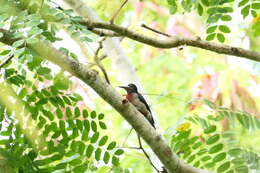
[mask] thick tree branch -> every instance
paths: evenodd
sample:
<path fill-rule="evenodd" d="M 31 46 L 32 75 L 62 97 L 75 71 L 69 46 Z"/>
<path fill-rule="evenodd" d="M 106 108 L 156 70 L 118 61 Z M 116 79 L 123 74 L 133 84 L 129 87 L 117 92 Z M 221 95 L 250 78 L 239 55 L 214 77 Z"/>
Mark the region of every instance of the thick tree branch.
<path fill-rule="evenodd" d="M 81 24 L 86 26 L 87 28 L 94 29 L 106 29 L 114 32 L 122 36 L 124 36 L 134 40 L 154 47 L 161 48 L 172 48 L 184 45 L 201 48 L 203 49 L 212 51 L 217 53 L 230 55 L 247 58 L 248 59 L 260 62 L 260 52 L 257 52 L 237 47 L 230 46 L 223 44 L 216 43 L 203 40 L 202 41 L 199 37 L 193 38 L 188 38 L 177 36 L 173 36 L 168 39 L 165 40 L 161 40 L 143 35 L 125 28 L 118 25 L 107 23 L 102 22 L 98 22 L 82 21 Z"/>
<path fill-rule="evenodd" d="M 36 43 L 26 45 L 31 49 L 38 53 L 41 57 L 52 62 L 56 64 L 73 75 L 77 77 L 94 89 L 99 95 L 127 120 L 136 131 L 146 142 L 161 161 L 164 165 L 168 173 L 205 173 L 209 171 L 207 171 L 196 168 L 186 164 L 178 158 L 176 154 L 171 151 L 171 149 L 161 135 L 156 131 L 154 129 L 145 118 L 133 105 L 128 102 L 123 103 L 123 99 L 121 95 L 110 85 L 106 81 L 102 80 L 96 71 L 90 69 L 86 66 L 73 59 L 70 58 L 53 47 L 50 43 L 46 41 Z M 5 35 L 0 38 L 0 42 L 11 45 L 15 41 L 7 36 L 11 36 L 6 32 L 1 32 Z"/>

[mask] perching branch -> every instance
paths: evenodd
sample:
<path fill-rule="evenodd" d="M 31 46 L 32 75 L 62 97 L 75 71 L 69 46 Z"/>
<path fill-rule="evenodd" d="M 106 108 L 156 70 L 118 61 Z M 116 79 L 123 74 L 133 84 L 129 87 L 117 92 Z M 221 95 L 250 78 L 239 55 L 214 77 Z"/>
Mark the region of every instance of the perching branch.
<path fill-rule="evenodd" d="M 80 23 L 88 28 L 93 29 L 104 29 L 112 31 L 122 36 L 127 37 L 134 40 L 154 47 L 161 48 L 174 48 L 183 45 L 192 46 L 222 54 L 230 55 L 247 58 L 248 59 L 260 62 L 260 52 L 253 51 L 245 49 L 238 47 L 230 46 L 223 44 L 211 42 L 203 40 L 198 37 L 192 38 L 188 38 L 177 36 L 173 36 L 165 40 L 162 40 L 147 36 L 128 29 L 124 27 L 118 25 L 102 22 L 98 22 L 82 21 Z"/>
<path fill-rule="evenodd" d="M 33 44 L 28 44 L 27 47 L 39 54 L 39 56 L 58 65 L 61 68 L 69 72 L 76 77 L 77 77 L 87 84 L 96 91 L 96 93 L 108 103 L 122 116 L 128 121 L 135 130 L 146 142 L 164 165 L 168 173 L 205 173 L 209 171 L 195 168 L 185 163 L 177 157 L 177 155 L 171 151 L 171 149 L 163 138 L 149 123 L 145 118 L 131 103 L 127 102 L 122 103 L 123 99 L 122 96 L 110 85 L 105 81 L 101 79 L 97 72 L 80 63 L 76 60 L 71 58 L 54 48 L 49 42 L 45 41 L 40 41 Z M 12 45 L 14 41 L 7 32 L 2 32 L 4 36 L 0 38 L 0 42 L 10 45 Z"/>

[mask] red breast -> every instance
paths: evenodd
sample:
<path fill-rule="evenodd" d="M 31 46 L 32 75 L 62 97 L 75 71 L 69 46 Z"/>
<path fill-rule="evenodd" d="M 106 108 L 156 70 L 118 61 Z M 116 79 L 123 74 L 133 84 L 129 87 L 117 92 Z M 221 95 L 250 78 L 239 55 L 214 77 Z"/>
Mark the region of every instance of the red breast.
<path fill-rule="evenodd" d="M 126 95 L 127 100 L 129 100 L 131 102 L 133 99 L 133 94 L 129 93 Z"/>

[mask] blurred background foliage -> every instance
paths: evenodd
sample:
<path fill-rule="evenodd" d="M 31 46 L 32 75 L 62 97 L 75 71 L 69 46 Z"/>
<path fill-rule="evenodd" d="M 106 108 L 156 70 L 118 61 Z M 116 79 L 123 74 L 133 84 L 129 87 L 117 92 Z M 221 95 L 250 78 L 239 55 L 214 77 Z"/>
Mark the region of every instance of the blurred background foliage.
<path fill-rule="evenodd" d="M 182 148 L 177 147 L 184 139 L 189 140 L 195 136 L 199 136 L 201 141 L 207 141 L 210 135 L 221 135 L 219 142 L 224 145 L 227 153 L 234 147 L 239 148 L 235 153 L 231 153 L 230 158 L 253 156 L 251 160 L 240 160 L 241 168 L 237 172 L 248 172 L 244 165 L 253 165 L 253 172 L 259 170 L 260 135 L 259 131 L 260 127 L 259 121 L 260 115 L 260 64 L 246 59 L 217 54 L 206 50 L 184 46 L 172 49 L 157 49 L 123 37 L 121 41 L 122 48 L 132 63 L 138 75 L 145 90 L 144 94 L 147 99 L 153 111 L 158 129 L 169 143 L 174 151 L 179 154 L 180 158 L 185 159 Z M 193 37 L 197 36 L 206 39 L 212 32 L 207 32 L 210 27 L 223 25 L 230 29 L 228 33 L 216 29 L 216 33 L 220 33 L 225 37 L 224 42 L 221 36 L 214 41 L 258 51 L 260 46 L 259 33 L 259 8 L 253 9 L 258 14 L 241 14 L 241 10 L 247 6 L 246 4 L 251 2 L 245 0 L 233 3 L 237 5 L 243 1 L 242 7 L 235 9 L 227 15 L 232 16 L 232 21 L 210 21 L 210 13 L 206 13 L 210 6 L 205 5 L 206 0 L 196 1 L 187 0 L 179 1 L 175 4 L 173 0 L 164 1 L 158 0 L 130 0 L 117 17 L 115 22 L 132 30 L 160 39 L 165 39 L 164 36 L 156 34 L 140 26 L 143 23 L 153 28 L 172 35 L 178 35 L 186 37 Z M 10 82 L 17 85 L 14 89 L 19 94 L 19 87 L 25 83 L 28 90 L 28 99 L 33 90 L 37 91 L 37 87 L 49 89 L 52 85 L 66 91 L 58 94 L 61 98 L 65 94 L 75 98 L 72 107 L 77 105 L 79 110 L 87 109 L 89 113 L 94 111 L 105 114 L 103 121 L 108 128 L 102 131 L 102 136 L 108 136 L 110 141 L 115 141 L 120 148 L 131 128 L 125 120 L 83 83 L 58 69 L 57 67 L 50 63 L 43 62 L 28 49 L 24 57 L 6 66 L 17 70 L 9 70 L 12 75 L 27 72 L 27 82 L 17 83 L 18 78 L 24 78 L 18 75 L 13 81 L 7 76 Z M 137 150 L 126 149 L 120 160 L 120 167 L 114 167 L 113 172 L 152 172 L 151 166 L 143 154 Z M 86 61 L 84 55 L 79 53 L 78 47 L 74 47 L 68 35 L 58 31 L 65 29 L 57 25 L 52 25 L 50 34 L 57 32 L 58 37 L 53 37 L 53 42 L 63 40 L 55 46 L 73 58 L 78 57 Z M 96 11 L 102 20 L 108 21 L 114 13 L 116 8 L 121 5 L 122 1 L 116 1 L 99 0 L 85 2 Z M 102 62 L 114 87 L 126 85 L 116 77 L 119 71 L 112 62 L 112 57 L 107 56 Z M 93 158 L 84 160 L 90 164 L 88 172 L 107 172 L 111 169 L 103 163 L 95 162 Z M 90 58 L 93 56 L 98 40 L 96 36 L 91 35 L 86 38 Z M 137 146 L 137 136 L 132 132 L 125 145 L 129 147 Z M 205 133 L 205 129 L 216 125 L 216 130 L 209 135 Z M 222 107 L 229 108 L 223 116 L 219 113 Z M 198 150 L 190 143 L 184 146 L 193 148 L 192 153 Z M 227 7 L 232 7 L 232 1 L 217 1 L 227 3 Z M 99 143 L 95 140 L 93 145 L 97 152 Z M 55 104 L 47 107 L 51 111 L 56 110 Z M 203 166 L 199 165 L 203 168 L 214 169 L 212 165 Z M 190 163 L 198 167 L 197 162 L 190 159 Z M 6 167 L 5 160 L 0 163 L 0 167 Z M 158 163 L 154 155 L 149 151 L 152 159 Z M 201 148 L 210 149 L 204 142 Z M 219 153 L 222 159 L 227 159 L 226 155 Z M 124 91 L 118 88 L 118 91 L 124 95 Z M 75 33 L 74 28 L 67 29 Z M 50 122 L 55 122 L 51 115 Z M 50 66 L 52 72 L 45 68 Z M 93 126 L 92 133 L 97 132 Z M 64 115 L 67 109 L 62 108 Z M 245 154 L 239 156 L 238 152 Z M 90 120 L 98 118 L 94 116 Z M 2 52 L 3 57 L 7 54 Z M 218 120 L 211 120 L 218 117 Z M 188 7 L 183 10 L 183 6 Z M 28 70 L 24 65 L 28 65 Z M 82 32 L 87 35 L 86 31 Z M 201 117 L 197 119 L 193 117 Z"/>
<path fill-rule="evenodd" d="M 168 137 L 175 133 L 176 127 L 184 121 L 184 117 L 188 117 L 194 113 L 189 109 L 191 100 L 195 98 L 206 98 L 214 102 L 218 105 L 236 110 L 246 111 L 259 118 L 260 98 L 259 72 L 260 67 L 259 63 L 245 60 L 241 58 L 222 55 L 199 49 L 184 46 L 180 49 L 163 50 L 140 44 L 126 38 L 124 38 L 121 43 L 131 60 L 141 80 L 145 90 L 146 97 L 149 97 L 150 104 L 155 113 L 157 124 L 159 124 L 161 131 Z M 195 36 L 206 37 L 206 29 L 205 24 L 206 16 L 198 17 L 195 11 L 189 13 L 181 14 L 181 9 L 178 14 L 169 15 L 169 7 L 166 1 L 153 0 L 141 2 L 135 1 L 130 1 L 122 10 L 115 23 L 123 25 L 133 30 L 159 38 L 163 39 L 163 37 L 145 29 L 139 26 L 144 23 L 153 28 L 172 35 Z M 259 37 L 255 36 L 251 28 L 255 21 L 259 21 L 259 17 L 248 17 L 244 21 L 238 10 L 233 12 L 239 16 L 232 15 L 232 21 L 228 25 L 233 32 L 225 35 L 226 39 L 225 43 L 239 46 L 259 51 Z M 260 140 L 259 130 L 255 131 L 250 130 L 246 131 L 236 123 L 230 126 L 235 120 L 228 120 L 226 119 L 222 122 L 220 131 L 234 130 L 241 146 L 252 148 L 259 153 Z M 90 3 L 104 21 L 108 21 L 112 15 L 114 11 L 110 6 L 119 6 L 123 2 L 117 1 L 96 1 Z M 122 166 L 134 168 L 135 172 L 145 172 L 147 163 L 145 160 L 141 163 L 140 157 L 133 153 L 129 155 L 122 160 Z M 111 120 L 112 117 L 107 117 L 109 121 L 114 122 L 111 130 L 115 132 L 119 129 L 124 129 L 114 138 L 123 140 L 122 135 L 124 136 L 128 131 L 125 126 L 124 120 L 117 117 Z M 109 58 L 104 60 L 106 68 L 110 73 L 113 69 L 109 69 L 111 66 Z M 202 106 L 195 106 L 195 108 L 203 112 Z M 127 140 L 129 141 L 136 140 L 134 135 Z M 200 130 L 193 127 L 195 132 Z M 96 103 L 98 109 L 99 102 Z"/>

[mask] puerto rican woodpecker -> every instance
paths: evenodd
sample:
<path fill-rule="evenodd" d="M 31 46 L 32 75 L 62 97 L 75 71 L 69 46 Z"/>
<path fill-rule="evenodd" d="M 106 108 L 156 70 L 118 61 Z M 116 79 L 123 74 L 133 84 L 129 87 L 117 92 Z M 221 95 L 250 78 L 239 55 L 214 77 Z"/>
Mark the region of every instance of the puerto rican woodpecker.
<path fill-rule="evenodd" d="M 135 84 L 128 84 L 128 86 L 121 86 L 119 87 L 125 89 L 127 93 L 126 95 L 126 99 L 134 105 L 140 113 L 142 113 L 145 117 L 155 129 L 154 120 L 149 106 L 142 95 L 139 93 L 137 88 Z"/>

